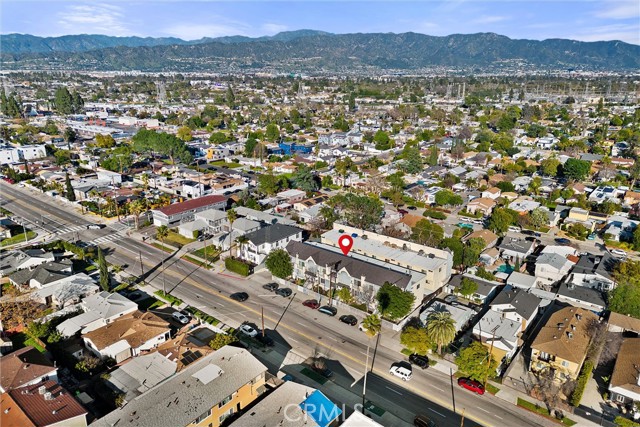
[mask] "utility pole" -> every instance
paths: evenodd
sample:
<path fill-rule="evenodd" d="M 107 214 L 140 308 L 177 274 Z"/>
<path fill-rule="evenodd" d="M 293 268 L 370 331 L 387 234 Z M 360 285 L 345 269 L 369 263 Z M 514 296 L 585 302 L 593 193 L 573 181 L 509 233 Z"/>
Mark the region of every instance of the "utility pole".
<path fill-rule="evenodd" d="M 143 263 L 141 251 L 139 251 L 139 257 L 141 268 L 141 277 L 143 277 L 143 284 L 144 282 L 144 265 Z"/>
<path fill-rule="evenodd" d="M 492 331 L 492 339 L 488 357 L 487 358 L 487 371 L 485 376 L 484 387 L 486 389 L 490 367 L 491 365 L 492 356 L 492 352 L 495 340 L 495 333 L 498 328 L 498 326 L 496 326 Z"/>
<path fill-rule="evenodd" d="M 261 311 L 262 327 L 262 333 L 263 339 L 265 336 L 265 331 L 264 314 L 264 307 L 261 307 Z"/>
<path fill-rule="evenodd" d="M 368 368 L 369 351 L 370 347 L 369 343 L 370 339 L 368 341 L 365 366 L 364 375 L 363 387 L 362 404 L 362 412 L 364 416 L 365 414 L 365 399 L 366 393 L 367 375 L 368 371 L 367 366 Z"/>

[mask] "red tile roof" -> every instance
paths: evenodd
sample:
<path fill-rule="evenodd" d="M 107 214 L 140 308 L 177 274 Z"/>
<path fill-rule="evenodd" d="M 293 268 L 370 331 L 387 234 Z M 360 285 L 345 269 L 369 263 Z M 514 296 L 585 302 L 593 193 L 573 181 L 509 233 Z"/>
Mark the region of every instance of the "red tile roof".
<path fill-rule="evenodd" d="M 23 386 L 28 383 L 57 370 L 54 366 L 52 362 L 32 346 L 24 347 L 0 358 L 0 385 L 4 391 Z"/>
<path fill-rule="evenodd" d="M 227 199 L 226 197 L 218 195 L 211 195 L 189 200 L 179 203 L 175 203 L 157 210 L 158 211 L 163 213 L 168 216 L 174 215 L 191 210 L 196 209 L 226 201 Z"/>
<path fill-rule="evenodd" d="M 9 392 L 11 398 L 33 422 L 37 426 L 48 426 L 54 424 L 64 425 L 64 421 L 88 414 L 82 405 L 75 400 L 69 392 L 60 385 L 53 381 L 46 382 L 13 390 Z M 50 400 L 46 400 L 45 393 L 50 393 Z M 45 387 L 41 391 L 40 387 Z"/>

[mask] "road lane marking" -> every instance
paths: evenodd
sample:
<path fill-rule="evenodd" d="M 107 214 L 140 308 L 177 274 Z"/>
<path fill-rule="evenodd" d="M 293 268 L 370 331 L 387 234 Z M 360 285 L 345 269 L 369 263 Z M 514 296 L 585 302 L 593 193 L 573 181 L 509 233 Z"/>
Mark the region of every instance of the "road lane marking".
<path fill-rule="evenodd" d="M 502 420 L 503 420 L 503 418 L 499 416 L 494 414 L 494 416 Z"/>
<path fill-rule="evenodd" d="M 443 414 L 431 408 L 427 408 L 431 411 L 445 418 L 447 417 Z"/>
<path fill-rule="evenodd" d="M 303 323 L 299 322 L 294 322 L 304 327 L 307 327 L 307 325 Z"/>
<path fill-rule="evenodd" d="M 402 393 L 394 389 L 387 386 L 384 387 L 386 388 L 393 392 L 399 394 L 397 395 L 402 395 Z"/>
<path fill-rule="evenodd" d="M 487 410 L 482 408 L 483 407 L 479 407 L 477 408 L 487 413 L 491 413 L 491 412 Z"/>
<path fill-rule="evenodd" d="M 432 387 L 434 388 L 441 391 L 441 392 L 445 392 L 445 390 L 441 388 L 433 386 Z"/>

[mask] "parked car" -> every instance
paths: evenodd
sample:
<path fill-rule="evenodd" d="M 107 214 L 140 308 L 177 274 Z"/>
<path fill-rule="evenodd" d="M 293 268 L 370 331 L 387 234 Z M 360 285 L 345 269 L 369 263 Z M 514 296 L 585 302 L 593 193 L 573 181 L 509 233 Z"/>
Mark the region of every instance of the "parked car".
<path fill-rule="evenodd" d="M 458 297 L 456 295 L 450 294 L 446 296 L 445 295 L 444 301 L 447 303 L 452 303 L 457 301 L 458 299 Z"/>
<path fill-rule="evenodd" d="M 179 313 L 186 317 L 190 320 L 193 318 L 192 314 L 185 309 L 181 310 L 180 309 Z"/>
<path fill-rule="evenodd" d="M 618 257 L 625 258 L 627 257 L 627 253 L 625 251 L 618 249 L 610 249 L 610 253 L 615 256 Z"/>
<path fill-rule="evenodd" d="M 407 209 L 411 210 L 415 210 L 418 208 L 415 206 L 408 206 Z"/>
<path fill-rule="evenodd" d="M 437 424 L 426 416 L 424 415 L 417 415 L 414 419 L 414 426 L 417 427 L 437 427 Z"/>
<path fill-rule="evenodd" d="M 85 227 L 88 229 L 101 229 L 106 227 L 107 226 L 103 224 L 99 224 L 95 223 L 97 224 L 89 224 Z"/>
<path fill-rule="evenodd" d="M 407 210 L 403 209 L 398 209 L 398 212 L 403 215 L 407 215 L 409 212 Z"/>
<path fill-rule="evenodd" d="M 555 238 L 554 241 L 559 245 L 563 246 L 567 246 L 571 244 L 571 240 L 566 238 Z"/>
<path fill-rule="evenodd" d="M 596 238 L 596 233 L 592 233 L 588 235 L 587 240 L 595 240 Z"/>
<path fill-rule="evenodd" d="M 358 325 L 358 329 L 361 331 L 366 333 L 368 331 L 368 327 L 367 329 L 362 322 Z"/>
<path fill-rule="evenodd" d="M 275 291 L 276 295 L 277 294 L 284 297 L 288 297 L 291 296 L 292 292 L 293 291 L 289 288 L 280 288 Z"/>
<path fill-rule="evenodd" d="M 172 317 L 182 324 L 188 324 L 190 321 L 190 319 L 186 316 L 179 312 L 173 312 L 172 315 Z"/>
<path fill-rule="evenodd" d="M 342 322 L 347 324 L 351 326 L 355 326 L 358 322 L 356 317 L 352 315 L 343 315 L 338 319 Z"/>
<path fill-rule="evenodd" d="M 335 316 L 337 313 L 337 309 L 334 307 L 327 306 L 323 306 L 319 308 L 318 307 L 318 311 L 324 314 L 326 314 L 330 316 Z"/>
<path fill-rule="evenodd" d="M 254 338 L 258 335 L 258 331 L 254 328 L 247 324 L 243 324 L 245 325 L 241 325 L 239 329 L 241 333 L 242 333 L 252 338 Z"/>
<path fill-rule="evenodd" d="M 305 300 L 302 304 L 307 307 L 313 309 L 317 309 L 321 306 L 320 305 L 318 301 L 314 299 L 309 299 L 311 300 Z"/>
<path fill-rule="evenodd" d="M 245 292 L 238 292 L 230 295 L 230 299 L 231 298 L 234 300 L 242 302 L 246 301 L 249 297 L 249 295 Z"/>
<path fill-rule="evenodd" d="M 508 229 L 509 231 L 514 232 L 520 232 L 523 230 L 519 227 L 513 226 L 509 226 Z"/>
<path fill-rule="evenodd" d="M 412 364 L 417 366 L 421 368 L 422 369 L 426 369 L 429 365 L 429 361 L 428 357 L 416 354 L 413 354 L 409 356 L 409 360 Z"/>
<path fill-rule="evenodd" d="M 458 381 L 458 385 L 464 388 L 480 395 L 482 395 L 485 393 L 485 389 L 483 385 L 479 382 L 468 378 L 459 378 Z"/>
<path fill-rule="evenodd" d="M 276 283 L 272 282 L 273 283 L 270 283 L 263 285 L 263 288 L 272 292 L 278 289 L 279 287 L 280 286 Z"/>
<path fill-rule="evenodd" d="M 412 377 L 412 371 L 409 369 L 405 367 L 396 365 L 391 367 L 389 373 L 397 377 L 402 379 L 404 381 L 409 381 Z"/>

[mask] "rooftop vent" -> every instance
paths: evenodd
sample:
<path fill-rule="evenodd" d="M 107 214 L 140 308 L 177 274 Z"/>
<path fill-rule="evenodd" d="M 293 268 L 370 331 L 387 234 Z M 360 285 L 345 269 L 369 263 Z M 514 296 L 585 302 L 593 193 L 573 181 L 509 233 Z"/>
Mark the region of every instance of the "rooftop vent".
<path fill-rule="evenodd" d="M 46 387 L 43 385 L 38 388 L 38 393 L 42 395 L 43 394 L 46 392 Z"/>
<path fill-rule="evenodd" d="M 567 334 L 569 339 L 572 339 L 573 338 L 573 334 L 572 332 L 568 332 Z"/>
<path fill-rule="evenodd" d="M 53 400 L 53 397 L 51 393 L 50 392 L 46 392 L 45 394 L 44 392 L 44 399 L 48 401 Z"/>

